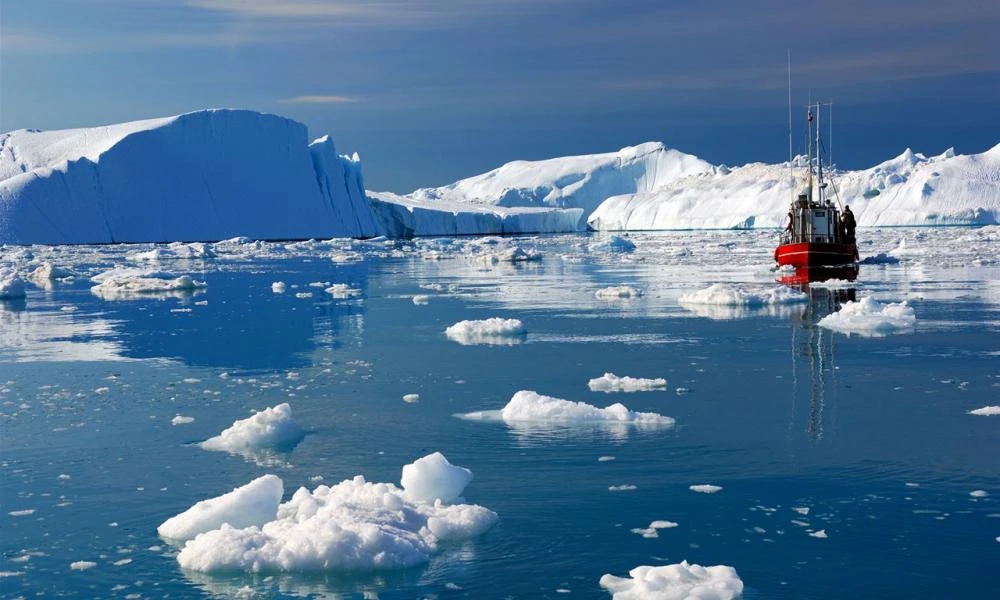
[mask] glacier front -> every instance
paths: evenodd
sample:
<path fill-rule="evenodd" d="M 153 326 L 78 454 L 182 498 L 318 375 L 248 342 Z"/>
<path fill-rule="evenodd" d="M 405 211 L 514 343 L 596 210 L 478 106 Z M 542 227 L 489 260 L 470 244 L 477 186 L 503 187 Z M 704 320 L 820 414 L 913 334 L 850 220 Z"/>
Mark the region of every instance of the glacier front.
<path fill-rule="evenodd" d="M 0 244 L 67 244 L 133 242 L 210 241 L 239 236 L 265 240 L 345 236 L 372 236 L 380 233 L 365 197 L 359 159 L 338 155 L 328 136 L 309 144 L 306 126 L 288 118 L 244 110 L 217 109 L 101 127 L 54 131 L 20 130 L 0 135 Z"/>

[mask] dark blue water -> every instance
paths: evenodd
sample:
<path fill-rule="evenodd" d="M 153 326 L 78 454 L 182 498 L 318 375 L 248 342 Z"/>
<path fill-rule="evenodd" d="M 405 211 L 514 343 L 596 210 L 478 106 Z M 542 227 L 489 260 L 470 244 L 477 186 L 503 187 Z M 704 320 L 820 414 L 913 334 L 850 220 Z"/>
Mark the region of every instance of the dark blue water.
<path fill-rule="evenodd" d="M 521 266 L 472 264 L 461 257 L 441 261 L 374 256 L 345 266 L 318 255 L 230 257 L 172 266 L 209 283 L 205 293 L 193 296 L 106 301 L 93 296 L 85 278 L 47 290 L 29 288 L 27 301 L 0 305 L 0 540 L 2 597 L 153 598 L 362 596 L 508 598 L 608 597 L 596 582 L 605 572 L 623 576 L 634 566 L 688 562 L 733 565 L 746 585 L 745 598 L 1000 598 L 1000 417 L 972 417 L 966 411 L 1000 403 L 1000 292 L 997 267 L 953 268 L 927 262 L 863 267 L 857 283 L 843 290 L 812 288 L 810 303 L 762 311 L 701 316 L 677 304 L 677 295 L 720 281 L 766 281 L 768 241 L 720 232 L 703 242 L 693 234 L 648 237 L 659 249 L 692 246 L 697 253 L 656 260 L 587 251 L 585 235 L 522 241 L 542 246 L 544 261 Z M 181 571 L 172 548 L 156 536 L 157 525 L 202 499 L 222 494 L 268 471 L 283 477 L 286 493 L 363 474 L 370 481 L 398 482 L 401 466 L 436 450 L 476 474 L 464 497 L 499 513 L 500 524 L 480 538 L 447 547 L 427 565 L 399 572 L 212 576 Z M 667 430 L 581 426 L 520 427 L 454 418 L 457 413 L 501 408 L 518 389 L 605 406 L 614 402 L 675 417 L 678 426 Z M 265 464 L 192 446 L 255 411 L 283 402 L 310 432 L 299 445 Z M 913 331 L 877 338 L 838 334 L 815 325 L 846 299 L 871 294 L 886 300 L 909 300 L 919 318 Z M 519 317 L 530 331 L 524 343 L 506 346 L 464 346 L 446 339 L 443 329 L 461 319 Z M 623 376 L 667 378 L 665 391 L 610 394 L 589 391 L 587 381 L 609 371 Z M 610 303 L 593 298 L 594 290 L 622 282 L 644 288 L 643 299 Z M 346 283 L 364 290 L 361 300 L 332 300 L 314 281 Z M 650 540 L 630 531 L 664 519 L 679 523 Z M 80 270 L 109 268 L 115 259 L 76 256 Z M 687 486 L 706 482 L 724 487 L 716 494 L 694 494 Z M 177 413 L 196 419 L 188 425 L 170 425 Z M 424 307 L 410 301 L 415 293 L 432 296 Z M 281 296 L 269 288 L 278 279 L 289 285 Z M 92 569 L 72 570 L 74 561 L 93 561 Z M 407 393 L 421 394 L 418 404 L 400 400 Z"/>

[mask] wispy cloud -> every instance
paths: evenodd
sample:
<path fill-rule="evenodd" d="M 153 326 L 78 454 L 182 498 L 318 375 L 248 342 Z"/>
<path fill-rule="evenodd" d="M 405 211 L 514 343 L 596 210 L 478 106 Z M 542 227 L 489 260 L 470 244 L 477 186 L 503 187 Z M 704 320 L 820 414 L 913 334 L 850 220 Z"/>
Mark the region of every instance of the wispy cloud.
<path fill-rule="evenodd" d="M 279 102 L 285 104 L 330 104 L 351 103 L 358 102 L 359 99 L 340 95 L 302 95 L 296 97 L 280 100 Z"/>

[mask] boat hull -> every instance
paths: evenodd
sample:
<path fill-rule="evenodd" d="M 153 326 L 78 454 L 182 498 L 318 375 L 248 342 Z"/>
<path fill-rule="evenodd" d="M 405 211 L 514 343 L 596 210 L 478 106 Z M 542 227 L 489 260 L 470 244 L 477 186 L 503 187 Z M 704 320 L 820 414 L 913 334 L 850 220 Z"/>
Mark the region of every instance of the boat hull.
<path fill-rule="evenodd" d="M 776 262 L 780 265 L 788 265 L 799 267 L 830 266 L 851 264 L 858 260 L 857 248 L 855 244 L 805 242 L 781 244 L 776 249 L 774 255 Z"/>

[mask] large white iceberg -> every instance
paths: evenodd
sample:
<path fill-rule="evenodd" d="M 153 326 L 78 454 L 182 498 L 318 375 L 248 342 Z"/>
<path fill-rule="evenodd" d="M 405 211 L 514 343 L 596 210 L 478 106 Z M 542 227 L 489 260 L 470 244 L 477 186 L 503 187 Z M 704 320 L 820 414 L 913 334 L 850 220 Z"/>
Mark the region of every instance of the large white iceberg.
<path fill-rule="evenodd" d="M 938 156 L 928 157 L 908 149 L 899 156 L 868 169 L 833 173 L 832 184 L 840 201 L 851 206 L 860 226 L 979 225 L 1000 223 L 1000 144 L 985 152 L 971 155 L 955 155 L 951 149 Z M 806 185 L 802 157 L 796 159 L 795 181 L 790 180 L 788 163 L 771 164 L 755 163 L 733 168 L 717 166 L 670 181 L 657 188 L 609 197 L 587 217 L 590 227 L 599 230 L 645 230 L 778 228 L 784 226 L 790 199 Z"/>
<path fill-rule="evenodd" d="M 240 235 L 260 239 L 278 239 L 375 235 L 378 229 L 365 197 L 359 159 L 337 155 L 332 141 L 326 136 L 309 145 L 306 125 L 283 117 L 244 110 L 218 109 L 100 127 L 53 131 L 19 130 L 0 135 L 0 244 L 57 244 L 218 240 Z"/>

